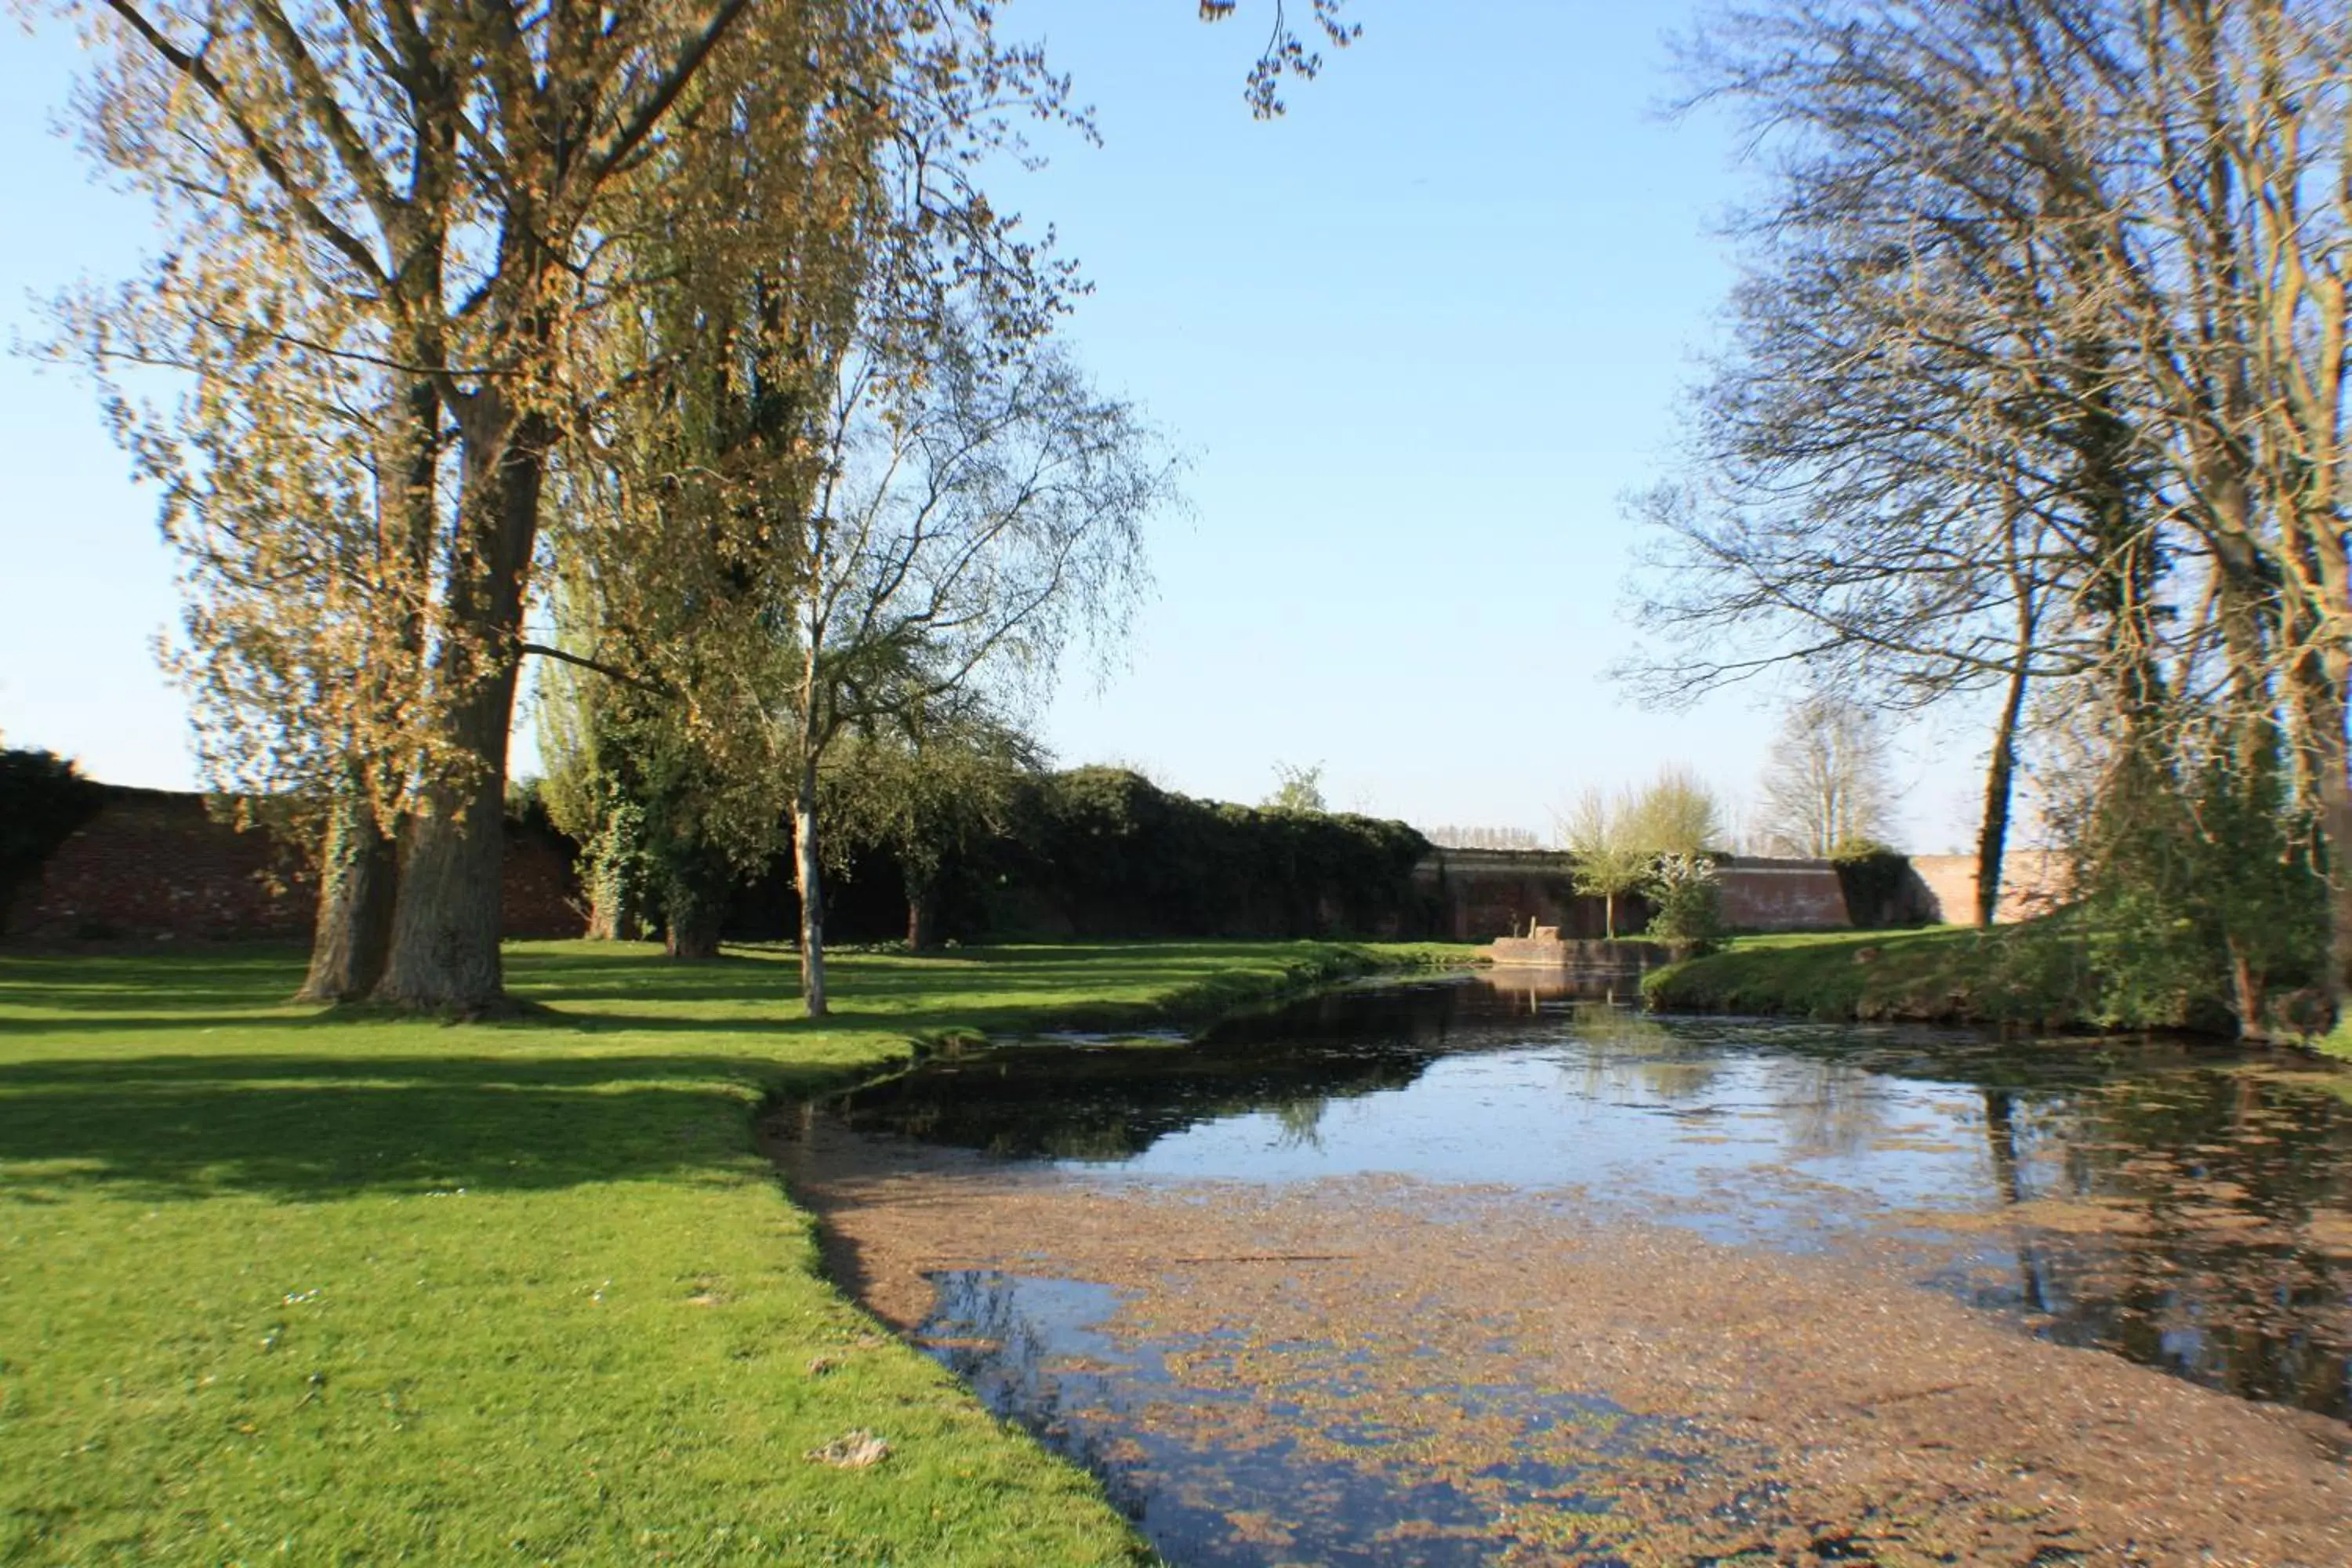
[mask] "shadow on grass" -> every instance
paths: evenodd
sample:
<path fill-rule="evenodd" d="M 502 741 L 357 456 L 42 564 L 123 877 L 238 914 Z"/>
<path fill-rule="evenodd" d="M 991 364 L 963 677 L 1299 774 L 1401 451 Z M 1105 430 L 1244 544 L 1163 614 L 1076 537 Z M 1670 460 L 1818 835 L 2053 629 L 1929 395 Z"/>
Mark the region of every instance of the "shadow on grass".
<path fill-rule="evenodd" d="M 448 1028 L 372 1012 L 290 1007 L 303 964 L 287 949 L 0 955 L 0 1201 L 38 1202 L 85 1189 L 172 1200 L 234 1191 L 299 1202 L 379 1193 L 530 1189 L 743 1170 L 753 1105 L 840 1089 L 893 1055 L 890 1038 L 955 1030 L 1113 1025 L 1157 1016 L 1150 1005 L 1118 994 L 1185 989 L 1203 1007 L 1267 982 L 1265 945 L 1205 942 L 1005 949 L 937 960 L 851 954 L 840 964 L 836 1015 L 820 1025 L 801 1018 L 789 952 L 745 952 L 711 964 L 677 965 L 649 951 L 525 945 L 509 951 L 509 976 L 521 1016 Z M 674 1050 L 596 1039 L 620 1032 L 678 1037 Z"/>
<path fill-rule="evenodd" d="M 807 1093 L 842 1082 L 840 1070 L 695 1056 L 546 1059 L 460 1056 L 273 1056 L 145 1057 L 89 1062 L 53 1059 L 0 1067 L 0 1202 L 51 1200 L 68 1190 L 95 1188 L 158 1202 L 239 1192 L 292 1201 L 331 1200 L 373 1193 L 523 1190 L 741 1171 L 747 1152 L 746 1125 L 762 1094 Z"/>

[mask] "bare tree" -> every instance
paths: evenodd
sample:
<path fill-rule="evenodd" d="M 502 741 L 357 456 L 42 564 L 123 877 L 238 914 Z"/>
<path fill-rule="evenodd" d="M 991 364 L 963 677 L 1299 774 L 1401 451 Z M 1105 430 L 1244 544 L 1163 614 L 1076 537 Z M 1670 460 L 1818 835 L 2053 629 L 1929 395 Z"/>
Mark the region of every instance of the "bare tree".
<path fill-rule="evenodd" d="M 2341 494 L 2352 299 L 2352 181 L 2345 178 L 2352 41 L 2338 7 L 2288 0 L 1783 0 L 1723 9 L 1687 53 L 1700 94 L 1746 118 L 1769 164 L 1766 201 L 1737 227 L 1746 246 L 1736 345 L 1694 406 L 1691 471 L 1641 504 L 1663 543 L 1643 606 L 1675 651 L 1635 672 L 1678 694 L 1788 662 L 1890 708 L 1998 691 L 1979 848 L 1980 896 L 1996 900 L 2022 715 L 2038 683 L 2093 695 L 2110 756 L 2104 816 L 2176 823 L 2182 864 L 2225 821 L 2265 846 L 2300 821 L 2316 825 L 2315 858 L 2340 871 L 2352 834 L 2344 703 L 2352 659 Z M 2233 902 L 2185 879 L 2179 896 L 2209 902 L 2235 970 L 2279 923 L 2268 896 Z M 2352 878 L 2331 871 L 2329 994 L 2352 964 Z M 2241 1019 L 2257 1028 L 2255 987 L 2239 986 Z M 2147 842 L 2145 832 L 2102 831 L 2107 847 Z M 2236 864 L 2278 860 L 2251 847 Z"/>
<path fill-rule="evenodd" d="M 1788 708 L 1762 777 L 1756 828 L 1777 853 L 1827 859 L 1862 846 L 1885 842 L 1892 800 L 1884 739 L 1875 715 L 1853 700 L 1816 692 Z"/>

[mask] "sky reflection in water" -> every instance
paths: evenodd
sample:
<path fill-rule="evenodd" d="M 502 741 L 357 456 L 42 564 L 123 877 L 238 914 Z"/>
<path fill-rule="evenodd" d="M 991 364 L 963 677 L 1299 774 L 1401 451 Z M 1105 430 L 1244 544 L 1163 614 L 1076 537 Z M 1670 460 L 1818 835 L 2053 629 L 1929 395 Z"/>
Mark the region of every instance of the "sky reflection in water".
<path fill-rule="evenodd" d="M 850 1126 L 954 1144 L 1052 1169 L 1078 1183 L 1233 1182 L 1280 1185 L 1375 1173 L 1505 1188 L 1604 1221 L 1613 1215 L 1692 1228 L 1714 1241 L 1790 1252 L 1863 1247 L 1916 1279 L 2071 1344 L 2095 1346 L 2233 1394 L 2352 1417 L 2352 1100 L 2345 1079 L 2186 1044 L 2020 1043 L 1941 1030 L 1641 1016 L 1624 1006 L 1478 978 L 1348 990 L 1222 1026 L 1198 1044 L 1060 1041 L 934 1061 L 835 1107 Z M 986 1270 L 945 1272 L 928 1335 L 937 1354 L 997 1407 L 1096 1470 L 1160 1548 L 1179 1562 L 1484 1560 L 1479 1519 L 1522 1501 L 1578 1511 L 1579 1489 L 1618 1461 L 1706 1467 L 1669 1422 L 1633 1418 L 1591 1394 L 1511 1389 L 1448 1391 L 1529 1434 L 1574 1426 L 1573 1461 L 1475 1479 L 1480 1495 L 1276 1442 L 1244 1451 L 1188 1443 L 1166 1413 L 1209 1395 L 1171 1376 L 1169 1361 L 1202 1348 L 1108 1331 L 1119 1298 L 1106 1287 Z"/>

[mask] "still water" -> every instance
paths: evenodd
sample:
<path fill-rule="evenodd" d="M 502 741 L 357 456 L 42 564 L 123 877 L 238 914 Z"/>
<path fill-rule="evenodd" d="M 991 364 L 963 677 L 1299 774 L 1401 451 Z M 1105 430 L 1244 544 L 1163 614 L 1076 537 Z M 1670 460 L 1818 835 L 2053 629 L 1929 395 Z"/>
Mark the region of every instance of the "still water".
<path fill-rule="evenodd" d="M 1852 1258 L 2032 1338 L 2106 1352 L 2237 1397 L 2352 1420 L 2352 1078 L 2193 1045 L 1996 1040 L 1948 1030 L 1643 1016 L 1610 999 L 1484 976 L 1346 990 L 1223 1025 L 1199 1041 L 1063 1039 L 934 1060 L 830 1108 L 848 1131 L 973 1151 L 1005 1168 L 1102 1193 L 1193 1189 L 1278 1201 L 1369 1181 L 1402 1182 L 1425 1209 L 1500 1194 L 1588 1228 L 1617 1220 L 1696 1236 L 1728 1257 Z M 1071 1278 L 1046 1236 L 1024 1252 L 1037 1266 L 932 1270 L 937 1301 L 919 1335 L 994 1405 L 1095 1468 L 1164 1550 L 1185 1562 L 1485 1561 L 1495 1543 L 1469 1521 L 1541 1505 L 1558 1518 L 1601 1515 L 1578 1489 L 1601 1469 L 1702 1464 L 1701 1445 L 1669 1414 L 1630 1415 L 1601 1390 L 1466 1382 L 1459 1365 L 1431 1366 L 1467 1420 L 1512 1423 L 1511 1454 L 1553 1458 L 1486 1465 L 1472 1478 L 1326 1462 L 1292 1434 L 1243 1445 L 1202 1436 L 1219 1401 L 1267 1396 L 1181 1375 L 1246 1331 L 1214 1316 L 1155 1324 L 1138 1284 Z M 1548 1538 L 1559 1561 L 1620 1561 L 1570 1535 Z M 1132 1415 L 1184 1403 L 1192 1427 Z M 1710 1505 L 1717 1518 L 1747 1506 L 1736 1487 Z M 1578 1433 L 1572 1450 L 1535 1440 L 1553 1430 Z"/>

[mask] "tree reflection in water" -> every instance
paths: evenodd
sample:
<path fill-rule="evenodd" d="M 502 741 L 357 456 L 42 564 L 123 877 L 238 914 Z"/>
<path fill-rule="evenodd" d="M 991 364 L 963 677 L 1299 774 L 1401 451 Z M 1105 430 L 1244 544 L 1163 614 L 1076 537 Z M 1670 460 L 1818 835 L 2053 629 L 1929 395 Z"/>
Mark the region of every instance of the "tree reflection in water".
<path fill-rule="evenodd" d="M 1150 1156 L 1156 1174 L 1275 1182 L 1353 1170 L 1551 1190 L 1580 1189 L 1733 1239 L 1801 1249 L 1893 1212 L 1910 1237 L 1941 1237 L 1962 1261 L 1935 1278 L 1983 1305 L 2018 1312 L 2050 1339 L 2109 1350 L 2234 1394 L 2352 1416 L 2352 1103 L 2343 1079 L 2183 1044 L 1998 1040 L 1956 1031 L 1651 1016 L 1540 975 L 1347 991 L 1221 1026 L 1196 1044 L 1024 1046 L 941 1061 L 846 1097 L 834 1109 L 851 1127 L 1117 1172 Z"/>

